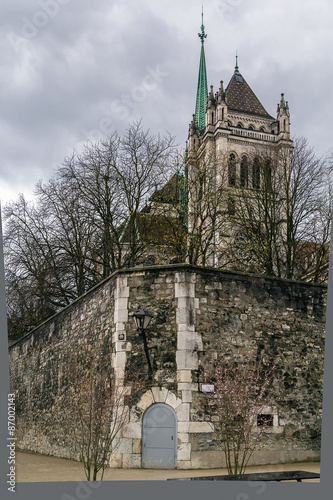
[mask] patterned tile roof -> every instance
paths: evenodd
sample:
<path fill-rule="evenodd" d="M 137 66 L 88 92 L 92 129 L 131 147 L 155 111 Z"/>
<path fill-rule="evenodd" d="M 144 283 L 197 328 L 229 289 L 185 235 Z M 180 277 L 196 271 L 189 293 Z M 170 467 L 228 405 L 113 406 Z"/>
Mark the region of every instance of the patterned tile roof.
<path fill-rule="evenodd" d="M 239 72 L 235 71 L 225 91 L 227 105 L 230 110 L 252 114 L 274 119 L 271 115 L 269 115 L 260 102 L 245 80 Z"/>

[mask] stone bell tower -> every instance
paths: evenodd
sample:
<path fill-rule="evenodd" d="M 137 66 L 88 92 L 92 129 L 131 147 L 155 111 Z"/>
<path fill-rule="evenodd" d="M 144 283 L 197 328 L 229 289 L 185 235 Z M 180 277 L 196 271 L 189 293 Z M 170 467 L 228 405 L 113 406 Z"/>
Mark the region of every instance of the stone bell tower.
<path fill-rule="evenodd" d="M 189 127 L 187 154 L 187 171 L 189 176 L 204 163 L 216 164 L 216 182 L 222 182 L 231 197 L 236 197 L 241 195 L 240 189 L 258 189 L 260 181 L 259 174 L 253 161 L 257 152 L 270 150 L 275 151 L 283 147 L 290 153 L 292 148 L 292 142 L 290 138 L 290 118 L 289 107 L 282 93 L 276 119 L 268 113 L 248 84 L 239 70 L 237 53 L 235 70 L 225 89 L 222 80 L 216 93 L 211 85 L 208 93 L 204 45 L 204 41 L 206 37 L 205 28 L 202 20 L 201 31 L 198 36 L 201 40 L 201 50 L 195 112 Z M 216 266 L 220 264 L 216 255 L 212 249 L 210 265 Z M 191 220 L 191 206 L 189 206 L 189 220 Z M 220 238 L 216 234 L 215 243 Z"/>

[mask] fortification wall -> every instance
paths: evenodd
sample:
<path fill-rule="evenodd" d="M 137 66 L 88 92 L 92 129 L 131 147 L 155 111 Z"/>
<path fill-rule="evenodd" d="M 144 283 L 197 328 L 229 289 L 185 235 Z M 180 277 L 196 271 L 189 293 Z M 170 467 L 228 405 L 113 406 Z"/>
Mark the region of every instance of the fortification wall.
<path fill-rule="evenodd" d="M 134 361 L 146 367 L 146 360 L 141 339 L 138 335 L 131 314 L 142 307 L 154 316 L 147 334 L 149 350 L 154 369 L 154 380 L 147 385 L 138 404 L 131 411 L 130 421 L 124 426 L 119 445 L 111 457 L 112 467 L 141 467 L 142 423 L 143 414 L 150 405 L 159 402 L 172 406 L 177 413 L 177 468 L 219 467 L 224 464 L 224 458 L 212 434 L 213 415 L 202 418 L 198 410 L 200 399 L 204 397 L 200 385 L 207 382 L 203 370 L 217 346 L 227 353 L 235 351 L 241 355 L 257 345 L 266 366 L 276 365 L 274 373 L 274 390 L 280 401 L 272 410 L 274 425 L 265 433 L 259 450 L 253 455 L 252 463 L 273 463 L 319 459 L 322 398 L 326 298 L 326 287 L 275 279 L 197 268 L 185 264 L 119 271 L 9 348 L 12 392 L 16 391 L 17 413 L 17 445 L 23 449 L 65 457 L 76 458 L 68 436 L 63 429 L 50 424 L 50 416 L 60 389 L 66 383 L 63 374 L 63 364 L 67 351 L 86 341 L 93 330 L 97 343 L 102 343 L 110 357 L 110 366 L 120 377 L 123 369 Z"/>

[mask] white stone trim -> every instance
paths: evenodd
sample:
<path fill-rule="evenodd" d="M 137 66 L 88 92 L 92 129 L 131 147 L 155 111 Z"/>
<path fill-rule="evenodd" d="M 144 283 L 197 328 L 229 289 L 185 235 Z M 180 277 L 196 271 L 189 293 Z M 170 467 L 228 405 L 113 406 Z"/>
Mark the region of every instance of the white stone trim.
<path fill-rule="evenodd" d="M 129 289 L 127 276 L 118 276 L 116 279 L 114 294 L 114 319 L 115 331 L 113 337 L 113 348 L 114 352 L 112 358 L 112 363 L 115 371 L 115 375 L 117 382 L 120 386 L 123 386 L 124 380 L 124 374 L 127 356 L 127 352 L 131 350 L 131 344 L 126 342 L 125 324 L 128 322 L 128 307 Z M 125 340 L 119 342 L 118 337 L 119 333 L 123 333 Z"/>
<path fill-rule="evenodd" d="M 177 348 L 176 355 L 177 377 L 177 386 L 182 395 L 182 403 L 178 406 L 176 410 L 178 422 L 178 468 L 183 469 L 191 468 L 191 445 L 189 437 L 189 432 L 211 432 L 211 426 L 206 423 L 198 423 L 190 421 L 190 410 L 193 398 L 193 392 L 198 392 L 198 384 L 193 382 L 192 374 L 192 370 L 197 370 L 199 365 L 198 352 L 203 350 L 203 344 L 201 335 L 196 330 L 196 314 L 200 304 L 200 300 L 195 297 L 196 287 L 196 274 L 184 271 L 175 273 L 175 298 L 177 302 L 176 316 L 177 328 Z"/>

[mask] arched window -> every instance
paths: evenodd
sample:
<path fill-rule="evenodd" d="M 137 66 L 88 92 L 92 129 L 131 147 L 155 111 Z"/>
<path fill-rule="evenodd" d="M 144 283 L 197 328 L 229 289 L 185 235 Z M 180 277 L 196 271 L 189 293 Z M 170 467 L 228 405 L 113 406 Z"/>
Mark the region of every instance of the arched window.
<path fill-rule="evenodd" d="M 148 266 L 152 266 L 156 264 L 156 260 L 155 257 L 150 255 L 150 256 L 147 257 L 146 265 Z"/>
<path fill-rule="evenodd" d="M 248 187 L 248 161 L 246 156 L 244 155 L 242 158 L 240 166 L 240 186 L 243 187 Z"/>
<path fill-rule="evenodd" d="M 259 189 L 260 187 L 260 162 L 258 158 L 256 157 L 254 160 L 253 164 L 252 177 L 252 185 L 254 189 Z"/>
<path fill-rule="evenodd" d="M 254 130 L 254 129 L 253 125 L 249 125 L 248 129 L 250 130 Z"/>
<path fill-rule="evenodd" d="M 228 164 L 228 184 L 231 188 L 232 187 L 236 185 L 236 157 L 234 153 L 231 153 L 229 157 Z"/>

